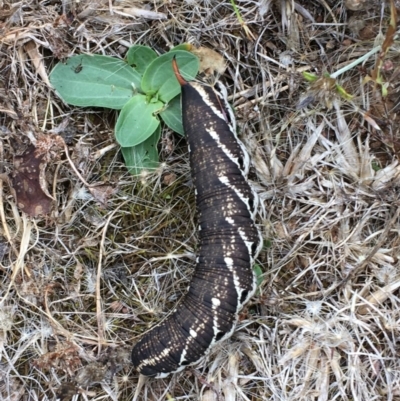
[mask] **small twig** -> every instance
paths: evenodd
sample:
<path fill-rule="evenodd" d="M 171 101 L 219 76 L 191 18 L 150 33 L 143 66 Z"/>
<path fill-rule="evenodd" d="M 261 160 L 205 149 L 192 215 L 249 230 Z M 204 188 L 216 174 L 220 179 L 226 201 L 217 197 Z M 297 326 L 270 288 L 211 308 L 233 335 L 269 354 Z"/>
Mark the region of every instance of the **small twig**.
<path fill-rule="evenodd" d="M 325 0 L 320 0 L 320 1 L 325 7 L 328 11 L 332 18 L 336 25 L 337 23 L 338 25 L 338 22 L 335 16 L 335 15 L 330 7 Z"/>
<path fill-rule="evenodd" d="M 18 256 L 18 253 L 13 244 L 10 232 L 8 228 L 8 224 L 7 224 L 5 215 L 3 198 L 4 200 L 3 191 L 3 179 L 0 178 L 0 216 L 5 237 L 12 248 L 14 253 Z M 0 160 L 4 160 L 4 154 L 3 143 L 4 142 L 0 141 Z M 3 167 L 4 166 L 0 165 L 0 172 L 2 176 L 3 174 Z"/>
<path fill-rule="evenodd" d="M 131 199 L 127 199 L 118 206 L 109 216 L 104 226 L 102 231 L 102 235 L 100 245 L 99 257 L 97 269 L 96 282 L 96 315 L 98 327 L 98 335 L 99 339 L 98 350 L 99 355 L 101 351 L 101 344 L 105 344 L 104 337 L 104 315 L 102 309 L 100 288 L 101 286 L 100 280 L 101 276 L 102 264 L 103 256 L 106 252 L 104 244 L 105 244 L 107 230 L 110 223 L 113 217 L 117 211 L 127 203 L 132 201 Z"/>
<path fill-rule="evenodd" d="M 193 369 L 192 370 L 193 374 L 194 374 L 201 384 L 211 389 L 215 394 L 217 398 L 217 401 L 219 401 L 221 400 L 221 396 L 220 391 L 217 390 L 216 386 L 211 383 L 210 383 L 205 379 L 202 376 L 197 370 Z"/>
<path fill-rule="evenodd" d="M 50 310 L 48 299 L 49 297 L 49 290 L 53 288 L 53 286 L 49 285 L 44 289 L 44 305 L 45 307 L 44 312 L 45 316 L 49 319 L 49 322 L 55 334 L 59 334 L 66 338 L 66 339 L 71 341 L 75 338 L 79 339 L 79 341 L 85 344 L 96 345 L 98 346 L 98 339 L 83 336 L 79 334 L 71 332 L 63 327 L 60 322 L 57 321 L 53 316 Z M 108 344 L 105 341 L 104 344 Z M 55 336 L 55 337 L 57 341 L 57 337 Z M 115 342 L 112 343 L 115 344 Z"/>
<path fill-rule="evenodd" d="M 143 375 L 140 375 L 139 378 L 138 383 L 136 387 L 135 393 L 132 399 L 132 401 L 137 401 L 138 398 L 142 389 L 143 385 L 147 382 L 148 379 L 149 378 Z"/>
<path fill-rule="evenodd" d="M 71 166 L 74 171 L 78 177 L 86 187 L 90 188 L 93 187 L 89 184 L 87 182 L 82 176 L 79 172 L 71 159 L 69 155 L 68 147 L 67 146 L 64 141 L 64 149 L 67 159 Z"/>
<path fill-rule="evenodd" d="M 29 250 L 29 246 L 30 238 L 32 230 L 32 220 L 28 219 L 26 214 L 24 212 L 22 216 L 23 225 L 23 229 L 19 253 L 16 261 L 13 267 L 13 272 L 7 289 L 3 295 L 2 299 L 0 301 L 0 307 L 2 306 L 3 302 L 5 302 L 13 286 L 18 274 L 24 266 L 24 261 L 26 254 Z"/>

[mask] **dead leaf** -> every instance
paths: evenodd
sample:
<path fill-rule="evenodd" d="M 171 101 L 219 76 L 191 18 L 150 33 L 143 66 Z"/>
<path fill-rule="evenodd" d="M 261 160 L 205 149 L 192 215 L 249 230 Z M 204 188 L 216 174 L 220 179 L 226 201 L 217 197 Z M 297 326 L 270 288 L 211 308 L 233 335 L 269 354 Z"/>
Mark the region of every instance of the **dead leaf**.
<path fill-rule="evenodd" d="M 200 62 L 199 73 L 203 72 L 207 75 L 213 74 L 215 72 L 222 75 L 226 69 L 226 64 L 224 58 L 219 53 L 212 49 L 205 47 L 201 47 L 197 48 L 193 47 L 189 50 L 199 58 Z"/>
<path fill-rule="evenodd" d="M 14 157 L 14 168 L 15 168 L 11 182 L 18 207 L 24 212 L 30 216 L 35 217 L 39 215 L 47 215 L 51 211 L 52 199 L 43 190 L 41 184 L 41 177 L 46 165 L 43 154 L 37 155 L 36 149 L 34 145 L 30 145 L 26 151 L 20 156 Z"/>
<path fill-rule="evenodd" d="M 96 201 L 97 201 L 103 205 L 106 205 L 110 197 L 117 192 L 117 188 L 107 185 L 98 185 L 100 186 L 93 187 L 89 187 L 88 189 L 93 197 L 94 197 Z"/>
<path fill-rule="evenodd" d="M 166 184 L 168 186 L 175 182 L 177 178 L 175 173 L 168 173 L 164 175 L 163 180 L 164 184 Z"/>
<path fill-rule="evenodd" d="M 127 17 L 136 17 L 153 20 L 161 20 L 166 19 L 168 18 L 166 14 L 164 13 L 147 10 L 142 8 L 132 7 L 127 8 L 113 7 L 113 11 L 117 14 Z"/>
<path fill-rule="evenodd" d="M 345 0 L 345 7 L 350 10 L 356 11 L 361 10 L 366 8 L 368 4 L 367 0 Z"/>
<path fill-rule="evenodd" d="M 39 52 L 37 48 L 37 44 L 33 41 L 27 42 L 24 46 L 25 51 L 27 52 L 32 63 L 35 68 L 37 73 L 48 86 L 48 87 L 52 87 L 51 86 L 43 61 L 43 57 Z"/>
<path fill-rule="evenodd" d="M 33 361 L 33 365 L 39 369 L 43 371 L 49 371 L 53 369 L 59 369 L 70 374 L 76 372 L 81 366 L 81 360 L 79 356 L 79 348 L 73 342 L 68 341 L 61 343 L 57 343 L 54 350 L 46 353 L 42 355 L 38 358 Z"/>
<path fill-rule="evenodd" d="M 367 297 L 364 304 L 359 307 L 358 313 L 363 314 L 373 311 L 374 307 L 376 308 L 390 297 L 393 292 L 397 290 L 400 286 L 400 280 L 398 276 L 393 282 L 377 290 Z"/>
<path fill-rule="evenodd" d="M 35 142 L 36 149 L 36 154 L 43 156 L 46 163 L 53 162 L 60 160 L 60 155 L 64 150 L 65 143 L 63 139 L 60 135 L 54 134 L 44 134 L 41 132 L 36 132 L 36 144 Z"/>

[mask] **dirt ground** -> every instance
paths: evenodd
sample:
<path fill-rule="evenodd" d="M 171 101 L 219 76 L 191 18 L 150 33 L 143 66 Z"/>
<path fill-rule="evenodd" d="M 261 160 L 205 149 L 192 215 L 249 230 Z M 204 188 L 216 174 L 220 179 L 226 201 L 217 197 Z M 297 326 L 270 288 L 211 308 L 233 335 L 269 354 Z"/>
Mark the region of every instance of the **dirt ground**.
<path fill-rule="evenodd" d="M 247 400 L 400 400 L 400 265 L 400 116 L 400 43 L 396 35 L 400 1 L 262 0 L 258 1 L 170 0 L 135 1 L 69 0 L 0 0 L 0 400 L 11 400 Z M 146 44 L 160 54 L 184 42 L 207 49 L 208 76 L 198 77 L 205 82 L 223 81 L 235 111 L 240 136 L 250 153 L 252 164 L 250 178 L 259 195 L 262 205 L 257 221 L 264 235 L 264 248 L 256 263 L 262 271 L 259 288 L 240 316 L 238 327 L 233 337 L 214 348 L 201 363 L 169 378 L 143 380 L 130 367 L 130 352 L 140 335 L 171 311 L 188 286 L 195 262 L 197 227 L 186 140 L 164 127 L 159 147 L 161 165 L 154 171 L 132 176 L 127 171 L 113 133 L 118 112 L 104 109 L 75 107 L 63 103 L 49 83 L 49 74 L 56 64 L 78 54 L 103 54 L 123 59 L 130 45 Z"/>

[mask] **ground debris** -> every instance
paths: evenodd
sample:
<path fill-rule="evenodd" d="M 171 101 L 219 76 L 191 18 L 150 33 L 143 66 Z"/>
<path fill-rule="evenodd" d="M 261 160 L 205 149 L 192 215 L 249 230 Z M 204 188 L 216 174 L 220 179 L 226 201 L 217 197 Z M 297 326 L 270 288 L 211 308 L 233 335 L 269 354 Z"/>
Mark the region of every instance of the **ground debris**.
<path fill-rule="evenodd" d="M 37 155 L 36 149 L 34 145 L 30 145 L 26 151 L 20 156 L 14 157 L 14 166 L 15 170 L 12 179 L 12 187 L 13 187 L 18 207 L 27 214 L 32 217 L 36 217 L 40 215 L 46 215 L 50 213 L 52 204 L 52 199 L 43 190 L 40 181 L 46 165 L 43 155 Z"/>
<path fill-rule="evenodd" d="M 112 195 L 114 195 L 118 190 L 118 189 L 108 185 L 100 185 L 95 187 L 93 186 L 88 188 L 91 194 L 101 205 L 105 206 Z"/>
<path fill-rule="evenodd" d="M 104 381 L 110 381 L 114 375 L 122 370 L 129 365 L 131 348 L 130 346 L 120 346 L 114 348 L 110 347 L 100 356 L 99 360 L 91 363 L 82 368 L 76 376 L 76 382 L 83 387 L 91 386 L 96 383 Z"/>
<path fill-rule="evenodd" d="M 60 369 L 65 372 L 72 374 L 81 366 L 81 360 L 79 354 L 79 348 L 71 342 L 67 341 L 63 343 L 57 343 L 55 347 L 54 351 L 50 351 L 42 355 L 33 362 L 36 367 L 41 370 L 46 371 L 53 369 Z"/>
<path fill-rule="evenodd" d="M 20 209 L 31 217 L 36 217 L 40 215 L 48 215 L 51 211 L 53 200 L 47 189 L 47 184 L 45 176 L 46 172 L 46 167 L 49 162 L 58 159 L 60 147 L 58 146 L 63 142 L 60 136 L 50 136 L 40 135 L 35 145 L 29 145 L 22 155 L 14 156 L 14 171 L 12 175 L 11 181 L 14 194 L 17 204 Z"/>
<path fill-rule="evenodd" d="M 77 394 L 78 389 L 73 383 L 67 382 L 68 383 L 63 383 L 58 389 L 56 394 L 57 398 L 61 401 L 67 401 L 71 400 L 74 395 Z"/>

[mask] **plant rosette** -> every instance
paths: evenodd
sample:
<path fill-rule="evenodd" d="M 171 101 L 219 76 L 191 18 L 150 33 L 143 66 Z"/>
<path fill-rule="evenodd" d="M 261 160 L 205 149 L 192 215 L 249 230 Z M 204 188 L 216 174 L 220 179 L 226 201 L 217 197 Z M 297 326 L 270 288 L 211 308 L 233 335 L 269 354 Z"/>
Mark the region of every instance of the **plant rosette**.
<path fill-rule="evenodd" d="M 199 59 L 189 51 L 190 45 L 182 44 L 159 57 L 151 48 L 139 45 L 132 46 L 127 52 L 126 61 L 107 56 L 97 55 L 81 55 L 72 57 L 65 62 L 57 64 L 50 74 L 50 80 L 60 98 L 70 105 L 85 107 L 102 107 L 120 110 L 115 129 L 115 138 L 122 148 L 122 153 L 127 167 L 131 173 L 137 175 L 144 169 L 155 169 L 159 164 L 159 157 L 157 147 L 161 132 L 161 120 L 172 130 L 183 135 L 182 117 L 180 97 L 180 88 L 172 69 L 172 60 L 175 56 L 180 72 L 186 80 L 193 80 L 199 71 Z"/>

